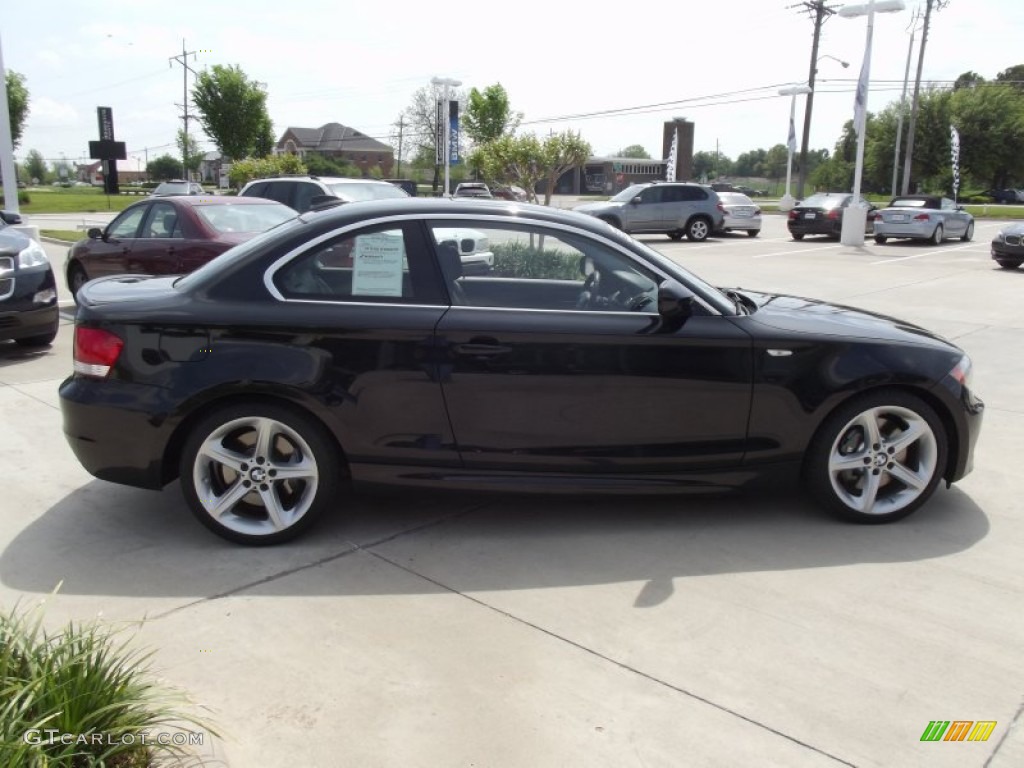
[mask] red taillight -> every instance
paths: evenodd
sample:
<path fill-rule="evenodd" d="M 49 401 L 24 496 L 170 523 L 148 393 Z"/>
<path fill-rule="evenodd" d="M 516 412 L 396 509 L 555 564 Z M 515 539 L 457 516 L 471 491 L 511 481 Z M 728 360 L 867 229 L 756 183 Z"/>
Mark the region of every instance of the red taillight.
<path fill-rule="evenodd" d="M 794 209 L 793 209 L 789 211 L 788 218 L 790 219 L 794 219 L 798 218 L 798 212 Z"/>
<path fill-rule="evenodd" d="M 107 376 L 112 366 L 116 361 L 124 345 L 123 340 L 111 332 L 100 329 L 81 327 L 76 327 L 74 341 L 74 359 L 73 370 L 77 373 L 90 376 L 103 377 Z"/>
<path fill-rule="evenodd" d="M 831 220 L 836 220 L 840 217 L 840 213 L 839 209 L 834 208 L 829 211 L 827 218 Z"/>
<path fill-rule="evenodd" d="M 720 202 L 717 203 L 717 208 L 721 213 L 726 214 L 728 213 L 724 207 L 724 205 Z"/>
<path fill-rule="evenodd" d="M 922 213 L 914 216 L 914 221 L 928 221 L 930 217 L 929 218 L 929 214 Z"/>
<path fill-rule="evenodd" d="M 755 208 L 754 213 L 755 216 L 758 216 L 762 214 L 762 213 L 761 209 L 757 208 Z"/>

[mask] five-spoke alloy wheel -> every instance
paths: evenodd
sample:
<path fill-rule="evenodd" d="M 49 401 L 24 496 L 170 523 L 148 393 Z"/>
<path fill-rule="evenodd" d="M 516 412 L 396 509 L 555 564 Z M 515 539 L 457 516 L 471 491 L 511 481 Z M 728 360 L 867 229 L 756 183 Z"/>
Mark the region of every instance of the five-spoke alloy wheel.
<path fill-rule="evenodd" d="M 210 415 L 195 426 L 185 444 L 181 459 L 180 474 L 184 495 L 194 513 L 202 523 L 222 537 L 245 544 L 274 544 L 293 538 L 311 526 L 335 496 L 341 460 L 321 427 L 303 414 L 275 404 L 254 403 L 229 406 Z"/>
<path fill-rule="evenodd" d="M 929 498 L 937 486 L 945 469 L 947 450 L 945 431 L 940 420 L 931 407 L 916 396 L 900 391 L 886 390 L 856 398 L 841 407 L 826 420 L 810 445 L 806 469 L 806 480 L 811 493 L 841 516 L 854 522 L 867 523 L 890 522 L 909 515 Z"/>

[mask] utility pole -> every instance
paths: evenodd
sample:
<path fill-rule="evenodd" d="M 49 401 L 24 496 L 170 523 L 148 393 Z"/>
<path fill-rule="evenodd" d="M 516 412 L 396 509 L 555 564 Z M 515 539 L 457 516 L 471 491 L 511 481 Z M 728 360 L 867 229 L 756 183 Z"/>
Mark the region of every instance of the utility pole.
<path fill-rule="evenodd" d="M 402 148 L 403 140 L 404 118 L 404 114 L 400 116 L 398 125 L 399 129 L 398 138 L 398 147 L 397 170 L 396 177 L 401 179 L 401 168 Z"/>
<path fill-rule="evenodd" d="M 807 173 L 807 161 L 811 121 L 821 28 L 824 22 L 837 11 L 825 5 L 825 0 L 807 0 L 790 8 L 800 8 L 808 12 L 814 23 L 814 30 L 808 80 L 807 84 L 810 89 L 805 102 L 805 110 L 799 164 L 799 171 L 797 187 L 797 199 L 803 199 Z"/>
<path fill-rule="evenodd" d="M 173 68 L 173 61 L 181 64 L 183 68 L 183 102 L 180 106 L 183 110 L 183 139 L 182 144 L 183 172 L 186 180 L 190 180 L 190 175 L 188 169 L 188 122 L 189 118 L 188 111 L 189 99 L 188 95 L 187 74 L 191 71 L 194 75 L 198 74 L 187 65 L 188 56 L 192 56 L 195 60 L 196 51 L 186 52 L 185 40 L 183 39 L 181 54 L 169 58 L 169 65 Z"/>
<path fill-rule="evenodd" d="M 894 155 L 894 164 L 892 177 L 891 192 L 892 197 L 897 197 L 897 184 L 899 169 L 899 163 L 907 88 L 914 44 L 916 33 L 916 26 L 918 13 L 916 9 L 911 22 L 911 31 L 905 70 L 905 74 L 901 96 L 899 110 Z"/>
<path fill-rule="evenodd" d="M 906 152 L 904 162 L 903 177 L 901 189 L 901 194 L 905 195 L 909 193 L 911 175 L 916 123 L 919 107 L 919 96 L 923 65 L 932 9 L 935 4 L 935 0 L 926 0 L 926 6 L 914 89 L 910 119 L 908 129 Z M 945 4 L 940 2 L 939 7 Z"/>

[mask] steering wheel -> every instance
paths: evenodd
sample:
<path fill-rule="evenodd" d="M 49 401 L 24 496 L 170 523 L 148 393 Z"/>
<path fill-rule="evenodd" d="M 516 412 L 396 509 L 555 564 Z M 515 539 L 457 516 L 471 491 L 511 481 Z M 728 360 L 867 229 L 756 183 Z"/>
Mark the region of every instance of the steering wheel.
<path fill-rule="evenodd" d="M 591 307 L 597 297 L 598 291 L 600 287 L 600 273 L 595 269 L 588 274 L 584 282 L 583 287 L 576 304 L 576 309 L 587 309 Z"/>

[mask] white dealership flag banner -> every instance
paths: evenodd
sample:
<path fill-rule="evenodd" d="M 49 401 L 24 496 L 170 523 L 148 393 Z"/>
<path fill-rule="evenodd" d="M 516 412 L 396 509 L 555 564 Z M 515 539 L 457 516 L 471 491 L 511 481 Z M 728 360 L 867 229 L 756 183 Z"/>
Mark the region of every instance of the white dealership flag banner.
<path fill-rule="evenodd" d="M 867 100 L 869 84 L 869 77 L 871 54 L 871 39 L 869 36 L 866 48 L 856 91 L 854 110 L 854 129 L 859 138 L 862 130 L 866 129 L 867 109 Z"/>
<path fill-rule="evenodd" d="M 666 181 L 673 182 L 676 180 L 676 171 L 678 147 L 678 128 L 676 128 L 674 133 L 666 166 Z"/>
<path fill-rule="evenodd" d="M 794 117 L 791 114 L 789 124 L 789 131 L 787 144 L 789 153 L 792 154 L 796 152 L 797 146 Z"/>
<path fill-rule="evenodd" d="M 950 143 L 951 159 L 953 182 L 953 193 L 954 201 L 956 201 L 960 184 L 960 166 L 959 162 L 960 152 L 960 136 L 955 126 L 950 125 Z"/>

